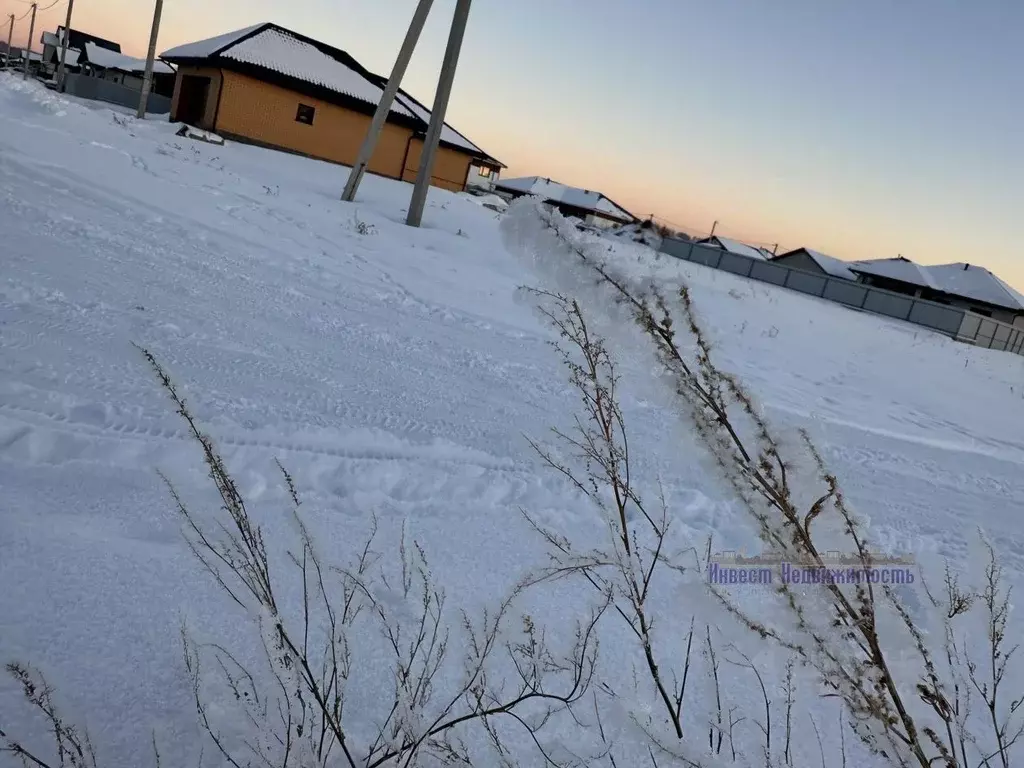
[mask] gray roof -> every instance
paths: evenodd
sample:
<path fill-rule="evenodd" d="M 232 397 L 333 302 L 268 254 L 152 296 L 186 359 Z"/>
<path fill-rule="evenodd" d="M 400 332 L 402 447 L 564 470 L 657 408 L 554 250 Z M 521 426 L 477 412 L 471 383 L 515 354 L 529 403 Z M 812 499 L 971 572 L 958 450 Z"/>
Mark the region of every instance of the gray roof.
<path fill-rule="evenodd" d="M 1019 312 L 1024 311 L 1024 295 L 1016 290 L 985 268 L 964 263 L 949 264 L 926 267 L 929 274 L 945 293 L 967 298 Z"/>
<path fill-rule="evenodd" d="M 718 246 L 727 251 L 736 254 L 759 260 L 768 260 L 771 256 L 770 252 L 760 248 L 748 245 L 737 240 L 725 237 L 715 235 L 698 241 L 698 244 L 705 244 Z"/>
<path fill-rule="evenodd" d="M 827 274 L 834 277 L 855 281 L 857 280 L 857 276 L 850 268 L 849 264 L 839 259 L 809 248 L 803 247 L 785 253 L 778 257 L 779 258 L 800 252 L 804 252 Z"/>
<path fill-rule="evenodd" d="M 936 290 L 941 290 L 928 273 L 925 268 L 903 257 L 851 262 L 848 267 L 854 272 L 881 277 L 921 287 L 927 287 Z"/>
<path fill-rule="evenodd" d="M 985 268 L 961 262 L 934 266 L 923 266 L 902 258 L 887 259 L 850 263 L 850 269 L 856 272 L 879 276 L 930 289 L 941 293 L 1007 309 L 1016 312 L 1024 312 L 1024 295 Z"/>

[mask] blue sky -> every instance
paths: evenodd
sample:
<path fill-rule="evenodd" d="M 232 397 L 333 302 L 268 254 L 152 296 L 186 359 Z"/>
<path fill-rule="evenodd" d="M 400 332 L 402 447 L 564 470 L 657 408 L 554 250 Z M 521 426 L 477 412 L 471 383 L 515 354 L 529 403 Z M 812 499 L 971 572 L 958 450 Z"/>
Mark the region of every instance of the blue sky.
<path fill-rule="evenodd" d="M 699 231 L 718 219 L 720 232 L 784 247 L 807 245 L 848 259 L 904 255 L 925 263 L 966 261 L 987 266 L 1024 288 L 1024 248 L 1017 234 L 1018 211 L 1024 204 L 1024 8 L 1020 0 L 775 0 L 475 0 L 449 114 L 450 122 L 511 167 L 506 175 L 540 174 L 603 191 L 638 214 L 652 213 Z M 416 0 L 166 0 L 161 49 L 267 19 L 346 49 L 373 70 L 388 72 Z M 77 26 L 118 39 L 135 52 L 144 50 L 151 4 L 137 0 L 76 0 Z M 405 85 L 426 102 L 432 95 L 455 0 L 437 0 Z M 0 13 L 25 8 L 19 0 L 0 0 Z"/>

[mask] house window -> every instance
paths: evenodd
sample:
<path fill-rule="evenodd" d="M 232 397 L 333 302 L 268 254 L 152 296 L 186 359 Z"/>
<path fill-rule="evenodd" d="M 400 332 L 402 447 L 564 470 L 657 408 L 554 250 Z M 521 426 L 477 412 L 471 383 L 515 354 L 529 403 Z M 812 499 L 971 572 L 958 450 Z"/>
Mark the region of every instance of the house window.
<path fill-rule="evenodd" d="M 295 121 L 309 125 L 313 125 L 315 114 L 315 108 L 304 104 L 299 104 Z"/>
<path fill-rule="evenodd" d="M 491 177 L 491 169 L 488 167 L 480 167 L 478 172 L 480 177 L 487 178 Z"/>

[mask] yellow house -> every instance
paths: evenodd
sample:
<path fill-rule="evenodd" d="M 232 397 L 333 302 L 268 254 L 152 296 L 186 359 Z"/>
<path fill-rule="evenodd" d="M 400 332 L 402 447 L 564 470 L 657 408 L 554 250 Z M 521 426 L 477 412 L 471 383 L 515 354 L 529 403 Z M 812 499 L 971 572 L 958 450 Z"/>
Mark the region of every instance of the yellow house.
<path fill-rule="evenodd" d="M 239 141 L 352 166 L 386 84 L 386 79 L 371 73 L 347 53 L 271 23 L 263 24 L 171 49 L 160 58 L 178 66 L 170 118 Z M 411 182 L 416 179 L 423 143 L 431 111 L 403 90 L 398 93 L 369 166 L 370 172 Z M 497 173 L 506 167 L 445 123 L 430 183 L 456 192 L 465 188 L 472 170 Z"/>

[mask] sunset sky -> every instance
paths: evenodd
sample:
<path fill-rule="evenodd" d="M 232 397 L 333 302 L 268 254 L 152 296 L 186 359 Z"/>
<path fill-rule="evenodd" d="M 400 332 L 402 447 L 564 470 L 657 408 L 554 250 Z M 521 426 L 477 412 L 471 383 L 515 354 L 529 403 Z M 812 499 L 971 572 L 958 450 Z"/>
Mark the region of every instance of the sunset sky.
<path fill-rule="evenodd" d="M 1020 0 L 860 0 L 845 2 L 806 0 L 474 0 L 448 121 L 510 167 L 505 176 L 542 175 L 601 191 L 639 215 L 653 213 L 695 232 L 706 232 L 717 219 L 720 233 L 788 248 L 804 245 L 847 259 L 907 256 L 923 263 L 963 261 L 987 266 L 1024 290 L 1024 239 L 1016 232 L 1024 204 L 1024 5 Z M 268 20 L 347 50 L 371 70 L 389 72 L 416 0 L 166 0 L 159 49 Z M 144 54 L 152 12 L 152 0 L 76 0 L 74 27 L 121 42 L 127 53 Z M 430 103 L 455 0 L 435 0 L 432 16 L 406 79 L 406 90 Z M 40 14 L 36 34 L 64 22 L 64 3 Z M 0 14 L 26 12 L 25 0 L 0 0 Z M 17 24 L 16 43 L 28 32 L 27 18 Z"/>

